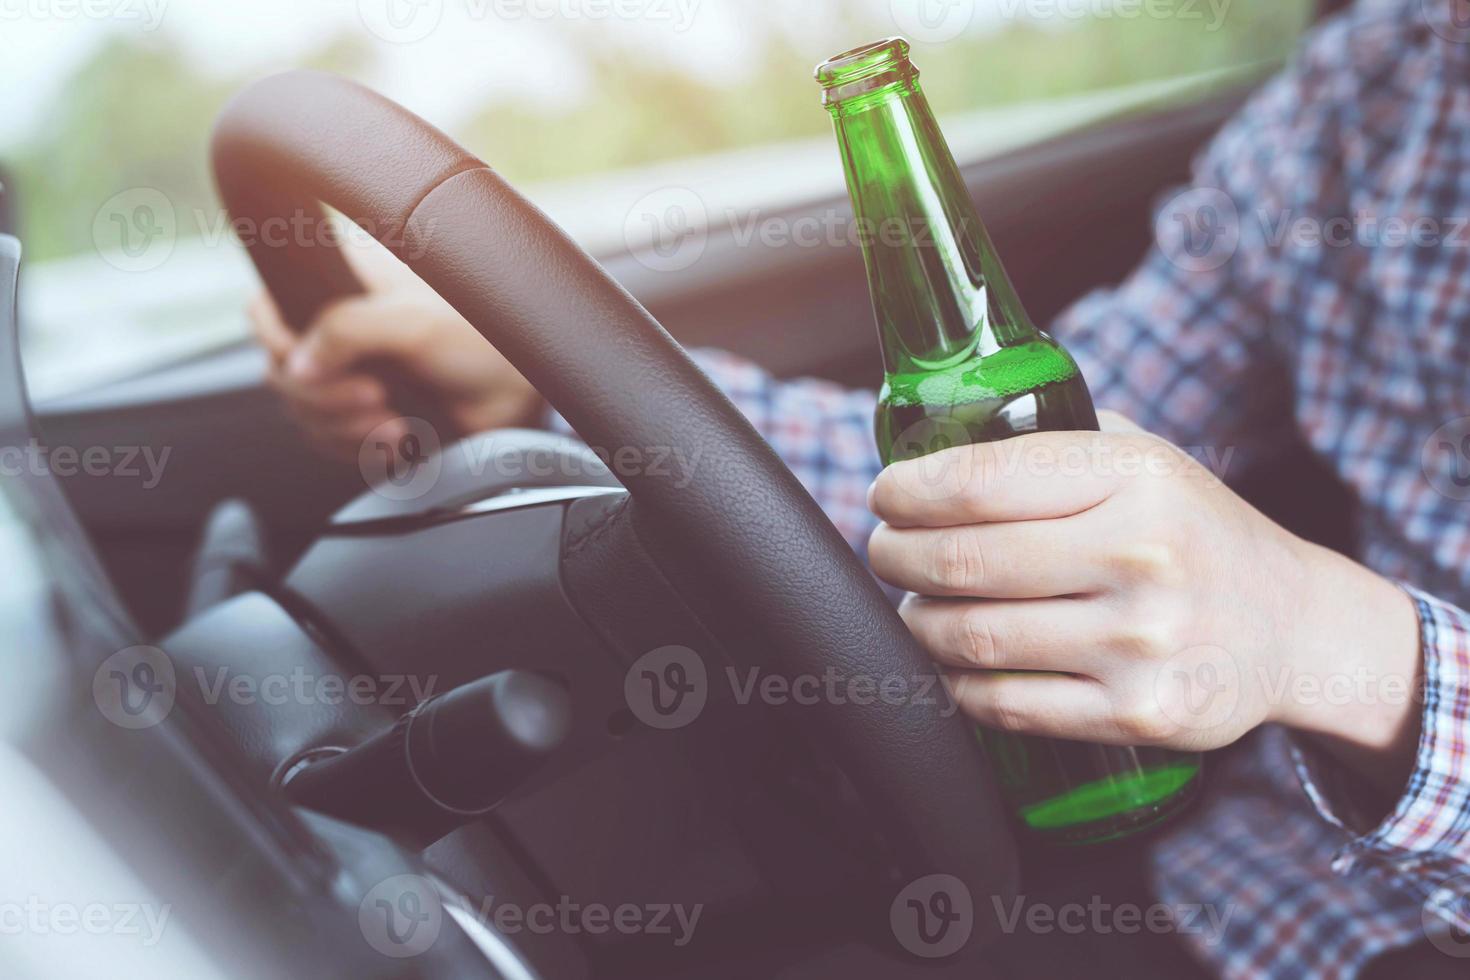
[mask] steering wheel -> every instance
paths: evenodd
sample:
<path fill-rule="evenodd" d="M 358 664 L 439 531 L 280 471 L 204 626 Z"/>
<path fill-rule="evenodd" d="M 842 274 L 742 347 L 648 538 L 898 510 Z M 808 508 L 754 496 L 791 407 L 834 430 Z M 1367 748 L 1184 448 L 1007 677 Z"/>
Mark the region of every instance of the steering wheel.
<path fill-rule="evenodd" d="M 604 520 L 630 529 L 680 591 L 696 595 L 718 623 L 739 623 L 761 639 L 732 645 L 733 656 L 790 678 L 823 676 L 933 678 L 936 672 L 875 582 L 810 496 L 751 425 L 645 309 L 554 224 L 485 164 L 417 116 L 357 84 L 320 72 L 291 72 L 260 81 L 236 96 L 219 119 L 211 149 L 219 190 L 238 227 L 299 229 L 287 236 L 256 234 L 246 243 L 251 258 L 289 323 L 306 324 L 326 302 L 361 289 L 331 237 L 298 231 L 323 228 L 327 204 L 377 239 L 450 303 L 513 363 L 604 459 L 623 446 L 668 447 L 676 458 L 700 462 L 681 474 L 631 472 L 620 477 L 629 494 Z M 802 713 L 850 779 L 889 850 L 874 862 L 896 913 L 910 884 L 931 875 L 949 875 L 978 905 L 995 895 L 1007 901 L 1017 888 L 1016 850 L 987 765 L 968 726 L 936 699 L 876 699 L 862 705 L 838 698 Z M 999 930 L 989 917 L 975 916 L 977 941 Z"/>

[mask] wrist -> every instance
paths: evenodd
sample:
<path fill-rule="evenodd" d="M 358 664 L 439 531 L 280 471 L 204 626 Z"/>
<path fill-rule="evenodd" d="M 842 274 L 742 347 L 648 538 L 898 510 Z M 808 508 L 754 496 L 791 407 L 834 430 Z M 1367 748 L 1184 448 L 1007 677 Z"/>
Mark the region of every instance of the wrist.
<path fill-rule="evenodd" d="M 1265 679 L 1270 700 L 1269 719 L 1314 738 L 1339 759 L 1386 788 L 1395 789 L 1405 780 L 1413 761 L 1420 726 L 1422 661 L 1418 615 L 1411 597 L 1393 582 L 1338 554 L 1307 542 L 1297 542 L 1303 581 L 1309 583 L 1308 594 L 1297 609 L 1291 643 L 1277 676 Z"/>

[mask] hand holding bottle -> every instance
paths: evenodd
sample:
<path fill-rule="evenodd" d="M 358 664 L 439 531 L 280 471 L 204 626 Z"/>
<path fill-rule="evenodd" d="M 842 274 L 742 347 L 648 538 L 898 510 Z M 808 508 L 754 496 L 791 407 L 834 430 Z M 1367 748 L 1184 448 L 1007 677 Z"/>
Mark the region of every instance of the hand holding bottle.
<path fill-rule="evenodd" d="M 1367 677 L 1412 688 L 1419 666 L 1417 617 L 1407 594 L 1370 570 L 1292 535 L 1251 507 L 1190 456 L 1114 415 L 1105 420 L 1105 432 L 1047 432 L 958 448 L 889 467 L 874 484 L 869 503 L 884 522 L 871 538 L 872 567 L 887 581 L 912 592 L 901 612 L 920 642 L 946 668 L 962 710 L 982 724 L 1015 732 L 1102 743 L 1202 750 L 1226 745 L 1263 722 L 1277 722 L 1330 739 L 1392 785 L 1407 776 L 1417 736 L 1418 709 L 1411 699 L 1371 698 L 1344 711 L 1331 697 L 1300 697 L 1336 677 Z"/>
<path fill-rule="evenodd" d="M 874 423 L 879 452 L 885 462 L 920 459 L 939 452 L 938 462 L 892 468 L 886 480 L 904 489 L 906 479 L 957 459 L 942 452 L 952 446 L 1004 441 L 1026 433 L 1095 431 L 1099 425 L 1088 388 L 1070 354 L 1034 326 L 1002 265 L 920 86 L 906 41 L 895 38 L 856 48 L 824 63 L 815 71 L 834 125 L 859 226 L 883 232 L 861 236 L 885 370 Z M 1088 844 L 1116 840 L 1176 818 L 1197 794 L 1202 778 L 1201 756 L 1123 740 L 1123 745 L 1041 737 L 981 727 L 977 732 L 1017 818 L 1031 833 L 1057 843 Z M 884 493 L 875 498 L 879 516 L 906 530 L 895 541 L 891 527 L 873 539 L 877 568 L 897 583 L 931 595 L 988 593 L 945 592 L 942 587 L 975 588 L 960 579 L 972 556 L 954 526 L 973 523 L 963 507 L 947 506 L 920 487 L 916 499 L 932 505 L 909 516 Z M 953 568 L 931 568 L 931 538 L 953 549 Z M 937 632 L 971 624 L 987 625 L 973 618 L 944 619 Z M 945 643 L 930 643 L 937 656 L 949 650 Z M 962 460 L 989 458 L 979 449 Z M 935 571 L 956 581 L 935 583 Z"/>

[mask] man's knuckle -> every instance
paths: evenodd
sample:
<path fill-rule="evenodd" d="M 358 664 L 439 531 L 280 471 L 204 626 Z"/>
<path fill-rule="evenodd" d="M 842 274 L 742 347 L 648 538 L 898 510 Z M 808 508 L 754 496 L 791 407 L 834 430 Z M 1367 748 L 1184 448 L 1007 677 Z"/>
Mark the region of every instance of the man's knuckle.
<path fill-rule="evenodd" d="M 322 317 L 312 328 L 310 339 L 313 341 L 319 352 L 329 351 L 347 345 L 352 339 L 354 334 L 350 323 L 344 316 L 329 314 Z"/>
<path fill-rule="evenodd" d="M 965 660 L 978 668 L 989 669 L 1001 669 L 1001 652 L 989 617 L 980 611 L 968 611 L 958 616 L 959 645 L 960 651 Z"/>
<path fill-rule="evenodd" d="M 1032 724 L 1031 712 L 1023 704 L 1014 699 L 1001 695 L 994 700 L 991 710 L 994 727 L 1010 732 L 1028 732 Z"/>
<path fill-rule="evenodd" d="M 950 468 L 955 486 L 955 494 L 966 509 L 971 512 L 979 512 L 984 506 L 987 499 L 992 496 L 1000 476 L 1000 471 L 995 454 L 987 446 L 967 446 L 955 451 L 954 465 Z"/>
<path fill-rule="evenodd" d="M 931 551 L 929 577 L 932 585 L 941 590 L 951 592 L 962 591 L 978 583 L 981 560 L 977 549 L 958 532 L 950 530 L 938 533 Z"/>
<path fill-rule="evenodd" d="M 1162 709 L 1156 698 L 1136 698 L 1123 704 L 1116 712 L 1114 722 L 1119 734 L 1131 744 L 1146 746 L 1158 745 L 1170 739 L 1176 732 L 1178 727 Z"/>
<path fill-rule="evenodd" d="M 1182 574 L 1185 556 L 1184 546 L 1169 533 L 1155 530 L 1150 533 L 1138 536 L 1120 547 L 1113 556 L 1113 564 L 1116 572 L 1126 580 L 1136 582 L 1152 582 L 1171 584 L 1178 582 Z"/>
<path fill-rule="evenodd" d="M 1173 655 L 1177 644 L 1177 625 L 1174 617 L 1145 603 L 1132 614 L 1122 632 L 1122 644 L 1126 650 L 1136 656 L 1151 659 Z"/>

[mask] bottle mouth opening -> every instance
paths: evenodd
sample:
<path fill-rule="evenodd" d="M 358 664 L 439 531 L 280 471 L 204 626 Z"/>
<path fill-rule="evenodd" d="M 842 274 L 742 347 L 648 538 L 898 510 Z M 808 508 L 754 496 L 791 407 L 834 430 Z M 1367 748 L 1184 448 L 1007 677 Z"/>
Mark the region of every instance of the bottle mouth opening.
<path fill-rule="evenodd" d="M 909 59 L 910 43 L 902 37 L 892 37 L 860 46 L 835 56 L 817 66 L 814 73 L 816 79 L 823 89 L 823 104 L 830 106 L 854 96 L 871 92 L 893 83 L 918 78 L 918 73 Z"/>

